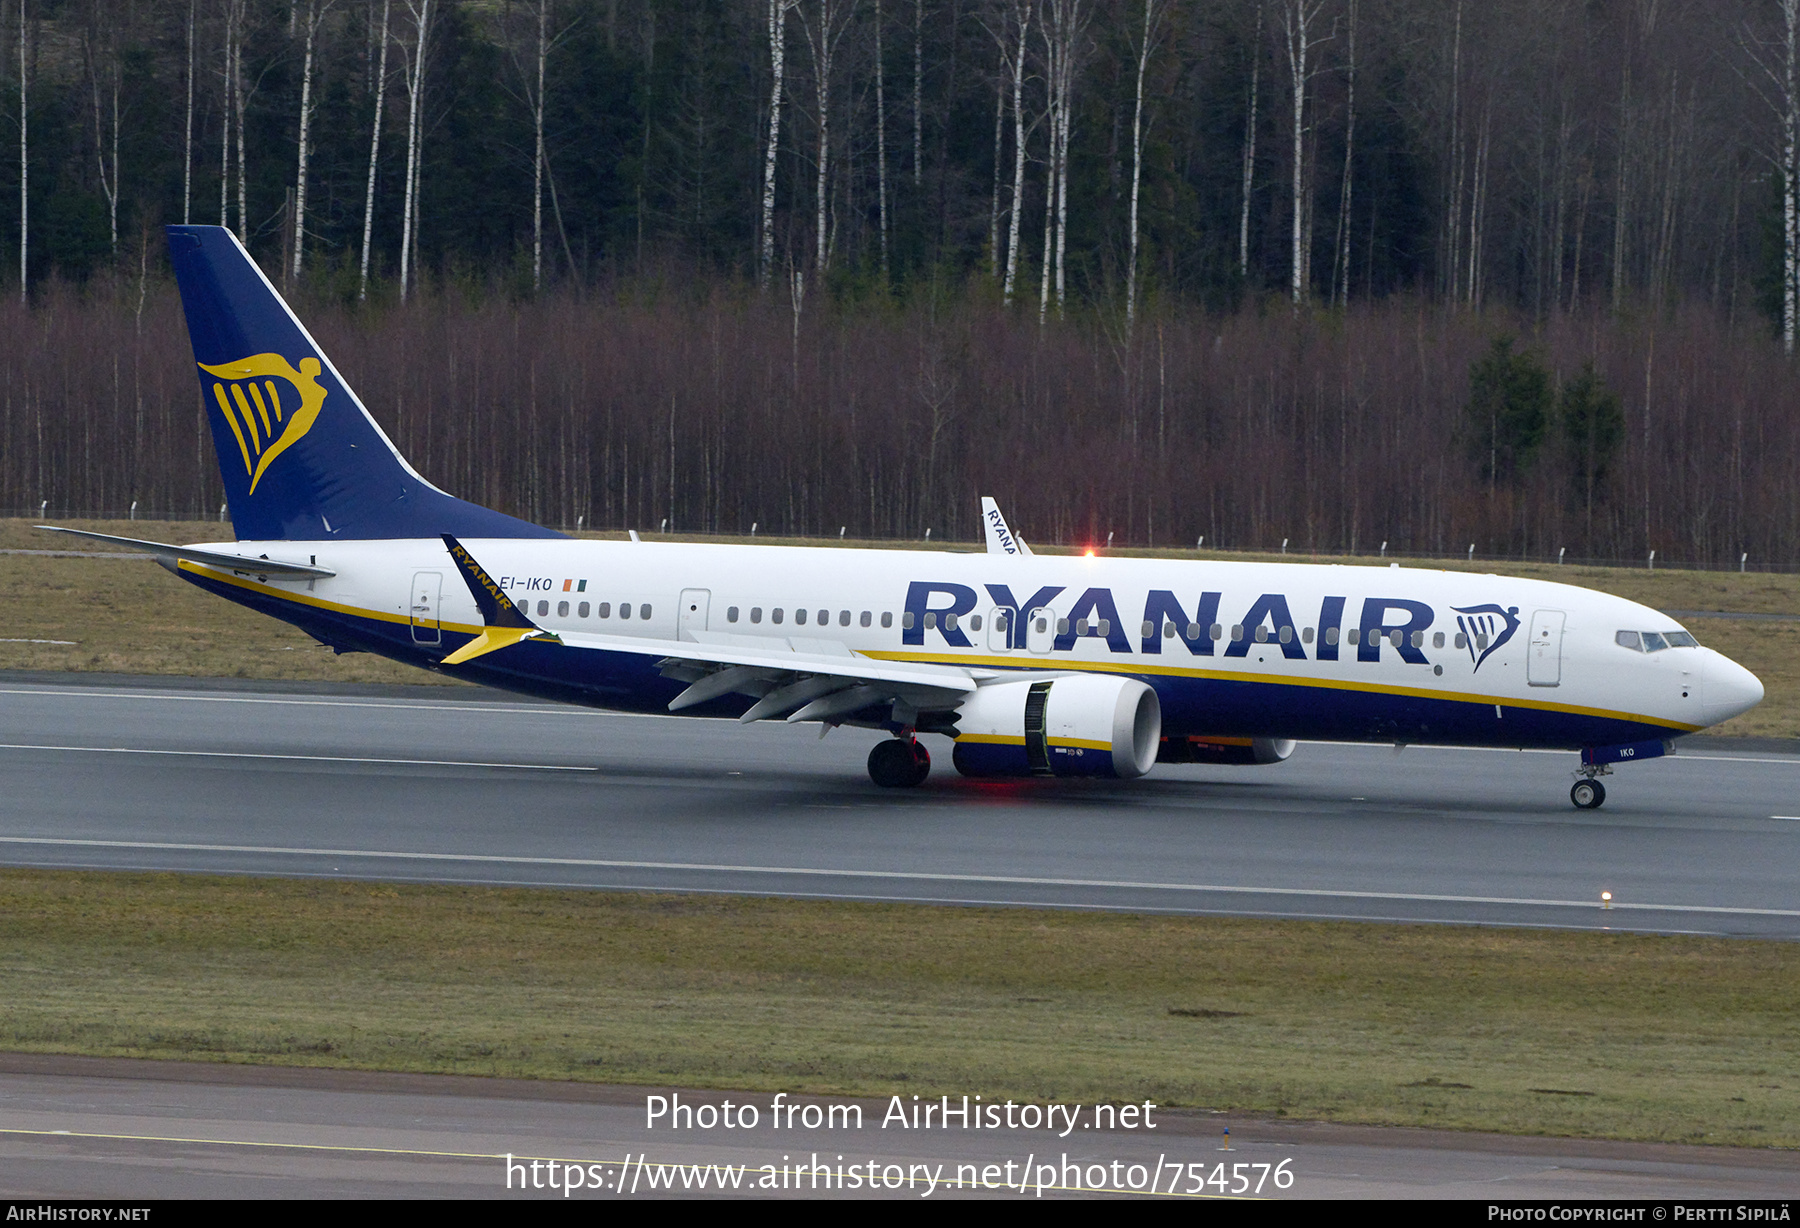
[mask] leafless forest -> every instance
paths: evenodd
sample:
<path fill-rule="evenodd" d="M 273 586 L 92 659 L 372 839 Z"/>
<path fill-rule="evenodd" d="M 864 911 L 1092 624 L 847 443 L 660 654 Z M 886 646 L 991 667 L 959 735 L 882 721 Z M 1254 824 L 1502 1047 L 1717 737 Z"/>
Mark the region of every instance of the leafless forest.
<path fill-rule="evenodd" d="M 1703 305 L 1632 323 L 1597 310 L 1545 319 L 1531 339 L 1554 383 L 1565 384 L 1588 361 L 1623 400 L 1624 435 L 1590 491 L 1580 456 L 1552 431 L 1528 468 L 1483 475 L 1484 436 L 1469 412 L 1470 372 L 1505 319 L 1403 297 L 1341 313 L 1158 311 L 1143 316 L 1132 340 L 1092 319 L 1044 324 L 969 297 L 897 310 L 780 314 L 747 287 L 705 299 L 484 301 L 437 293 L 375 316 L 319 303 L 313 330 L 405 453 L 448 490 L 552 525 L 705 531 L 908 537 L 974 537 L 977 493 L 996 494 L 1028 540 L 1176 545 L 1330 552 L 1351 550 L 1542 557 L 1598 557 L 1730 565 L 1790 565 L 1800 536 L 1796 396 L 1792 368 L 1764 331 L 1734 331 Z M 0 505 L 62 512 L 139 507 L 139 515 L 215 513 L 219 492 L 173 289 L 153 283 L 142 299 L 53 289 L 31 305 L 0 307 L 0 437 L 6 452 Z"/>
<path fill-rule="evenodd" d="M 829 535 L 972 538 L 977 494 L 997 494 L 1027 539 L 1310 551 L 1629 559 L 1756 567 L 1800 565 L 1800 416 L 1792 354 L 1800 313 L 1800 1 L 1125 0 L 0 0 L 0 89 L 18 154 L 0 165 L 0 227 L 17 240 L 0 311 L 0 508 L 216 515 L 219 485 L 157 228 L 184 220 L 231 225 L 292 297 L 397 444 L 446 490 L 554 525 Z"/>

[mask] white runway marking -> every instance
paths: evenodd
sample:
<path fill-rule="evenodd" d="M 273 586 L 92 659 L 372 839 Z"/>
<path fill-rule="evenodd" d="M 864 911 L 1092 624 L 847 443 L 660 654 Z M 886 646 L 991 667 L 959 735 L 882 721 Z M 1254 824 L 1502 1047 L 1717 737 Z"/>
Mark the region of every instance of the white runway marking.
<path fill-rule="evenodd" d="M 465 854 L 372 850 L 4 836 L 0 844 L 162 851 L 376 859 L 485 864 L 503 864 L 597 868 L 976 883 L 1004 885 L 1096 888 L 1451 903 L 1601 909 L 1601 901 L 1467 896 L 1435 894 L 966 874 L 921 871 L 871 870 L 514 856 L 499 854 Z M 1610 909 L 1792 917 L 1800 917 L 1799 910 L 1613 901 Z"/>
<path fill-rule="evenodd" d="M 531 771 L 576 772 L 594 772 L 599 769 L 591 766 L 410 759 L 190 750 L 151 749 L 124 747 L 94 747 L 12 744 L 0 744 L 0 750 L 40 751 L 103 754 L 118 754 L 361 764 L 397 766 L 433 766 L 502 768 Z"/>

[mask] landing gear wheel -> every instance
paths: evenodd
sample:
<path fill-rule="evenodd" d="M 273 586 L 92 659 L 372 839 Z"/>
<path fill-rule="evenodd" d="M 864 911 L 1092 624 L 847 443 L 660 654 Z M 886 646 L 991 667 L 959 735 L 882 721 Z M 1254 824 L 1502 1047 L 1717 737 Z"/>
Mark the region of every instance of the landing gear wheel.
<path fill-rule="evenodd" d="M 1578 809 L 1597 809 L 1603 804 L 1606 794 L 1604 787 L 1598 780 L 1584 779 L 1576 782 L 1572 787 L 1570 793 L 1571 800 Z"/>
<path fill-rule="evenodd" d="M 868 758 L 868 771 L 873 782 L 882 787 L 891 788 L 904 788 L 917 786 L 925 780 L 930 770 L 930 758 L 927 750 L 914 739 L 893 738 L 879 743 L 872 749 Z"/>

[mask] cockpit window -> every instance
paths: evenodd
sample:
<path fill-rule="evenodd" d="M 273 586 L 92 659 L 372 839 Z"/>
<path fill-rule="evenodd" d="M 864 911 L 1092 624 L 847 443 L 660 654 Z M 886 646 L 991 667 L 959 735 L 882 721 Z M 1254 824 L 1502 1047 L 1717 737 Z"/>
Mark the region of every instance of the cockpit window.
<path fill-rule="evenodd" d="M 1698 648 L 1697 640 L 1689 633 L 1684 631 L 1671 631 L 1660 633 L 1649 631 L 1622 630 L 1615 632 L 1615 643 L 1622 647 L 1646 653 L 1661 651 L 1668 648 Z"/>

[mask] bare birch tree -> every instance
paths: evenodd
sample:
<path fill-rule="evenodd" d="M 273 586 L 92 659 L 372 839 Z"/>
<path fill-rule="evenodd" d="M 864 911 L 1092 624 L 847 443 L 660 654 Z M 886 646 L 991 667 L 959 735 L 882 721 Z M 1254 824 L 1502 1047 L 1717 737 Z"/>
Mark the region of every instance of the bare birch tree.
<path fill-rule="evenodd" d="M 1333 36 L 1319 37 L 1314 33 L 1326 0 L 1283 0 L 1282 9 L 1284 48 L 1290 70 L 1292 117 L 1292 252 L 1290 290 L 1293 303 L 1298 307 L 1307 297 L 1310 271 L 1310 255 L 1306 241 L 1308 201 L 1305 153 L 1307 88 L 1314 69 L 1308 67 L 1309 50 Z"/>
<path fill-rule="evenodd" d="M 1049 135 L 1044 261 L 1040 285 L 1040 320 L 1047 316 L 1053 269 L 1055 298 L 1059 316 L 1064 312 L 1066 300 L 1065 268 L 1068 154 L 1073 111 L 1074 82 L 1085 37 L 1087 18 L 1080 0 L 1044 0 L 1044 18 L 1040 28 L 1044 44 Z"/>
<path fill-rule="evenodd" d="M 307 0 L 304 30 L 305 40 L 298 133 L 298 147 L 294 220 L 292 274 L 297 279 L 302 274 L 303 266 L 308 179 L 309 139 L 313 105 L 313 86 L 316 42 L 320 24 L 335 0 Z"/>
<path fill-rule="evenodd" d="M 759 283 L 767 291 L 772 275 L 774 256 L 774 215 L 782 104 L 784 88 L 786 15 L 800 0 L 768 0 L 767 23 L 771 62 L 772 81 L 770 95 L 768 132 L 764 158 L 760 236 Z"/>
<path fill-rule="evenodd" d="M 99 184 L 107 204 L 111 253 L 116 259 L 118 251 L 119 151 L 121 67 L 118 53 L 119 15 L 108 15 L 97 3 L 93 8 L 90 26 L 83 34 L 82 45 L 88 73 L 92 106 L 95 158 Z"/>
<path fill-rule="evenodd" d="M 1023 108 L 1023 89 L 1029 32 L 1035 6 L 1034 0 L 1010 0 L 1011 30 L 1002 30 L 1001 40 L 1003 52 L 1007 54 L 1012 80 L 1012 108 L 1014 120 L 1014 167 L 1003 300 L 1008 306 L 1012 302 L 1019 266 L 1019 249 L 1024 187 L 1026 130 Z M 1016 31 L 1017 42 L 1013 43 L 1010 37 Z"/>
<path fill-rule="evenodd" d="M 1251 71 L 1243 150 L 1242 183 L 1239 237 L 1239 275 L 1247 279 L 1249 274 L 1249 225 L 1256 152 L 1260 67 L 1262 56 L 1264 5 L 1263 0 L 1255 0 L 1256 18 L 1254 35 L 1250 47 Z"/>
<path fill-rule="evenodd" d="M 1149 59 L 1155 44 L 1159 26 L 1166 7 L 1157 0 L 1145 0 L 1143 30 L 1137 47 L 1136 82 L 1133 123 L 1133 161 L 1129 203 L 1129 246 L 1126 306 L 1128 339 L 1135 322 L 1137 298 L 1138 252 L 1140 239 L 1139 210 L 1142 170 L 1143 122 L 1145 83 Z"/>
<path fill-rule="evenodd" d="M 857 0 L 818 0 L 817 33 L 802 18 L 802 30 L 807 39 L 814 71 L 816 117 L 818 128 L 818 152 L 816 161 L 815 224 L 815 275 L 822 277 L 829 261 L 833 236 L 827 209 L 830 168 L 830 94 L 838 44 L 854 12 Z"/>
<path fill-rule="evenodd" d="M 415 41 L 406 75 L 409 106 L 400 270 L 401 276 L 401 301 L 408 297 L 414 272 L 413 255 L 418 223 L 417 219 L 420 151 L 423 74 L 431 14 L 431 0 L 406 0 L 415 25 Z"/>
<path fill-rule="evenodd" d="M 391 0 L 382 0 L 382 6 L 379 37 L 378 65 L 373 79 L 374 111 L 366 186 L 359 275 L 359 301 L 366 300 L 370 265 L 370 255 L 375 198 L 375 189 L 382 130 L 382 116 L 386 90 Z"/>

